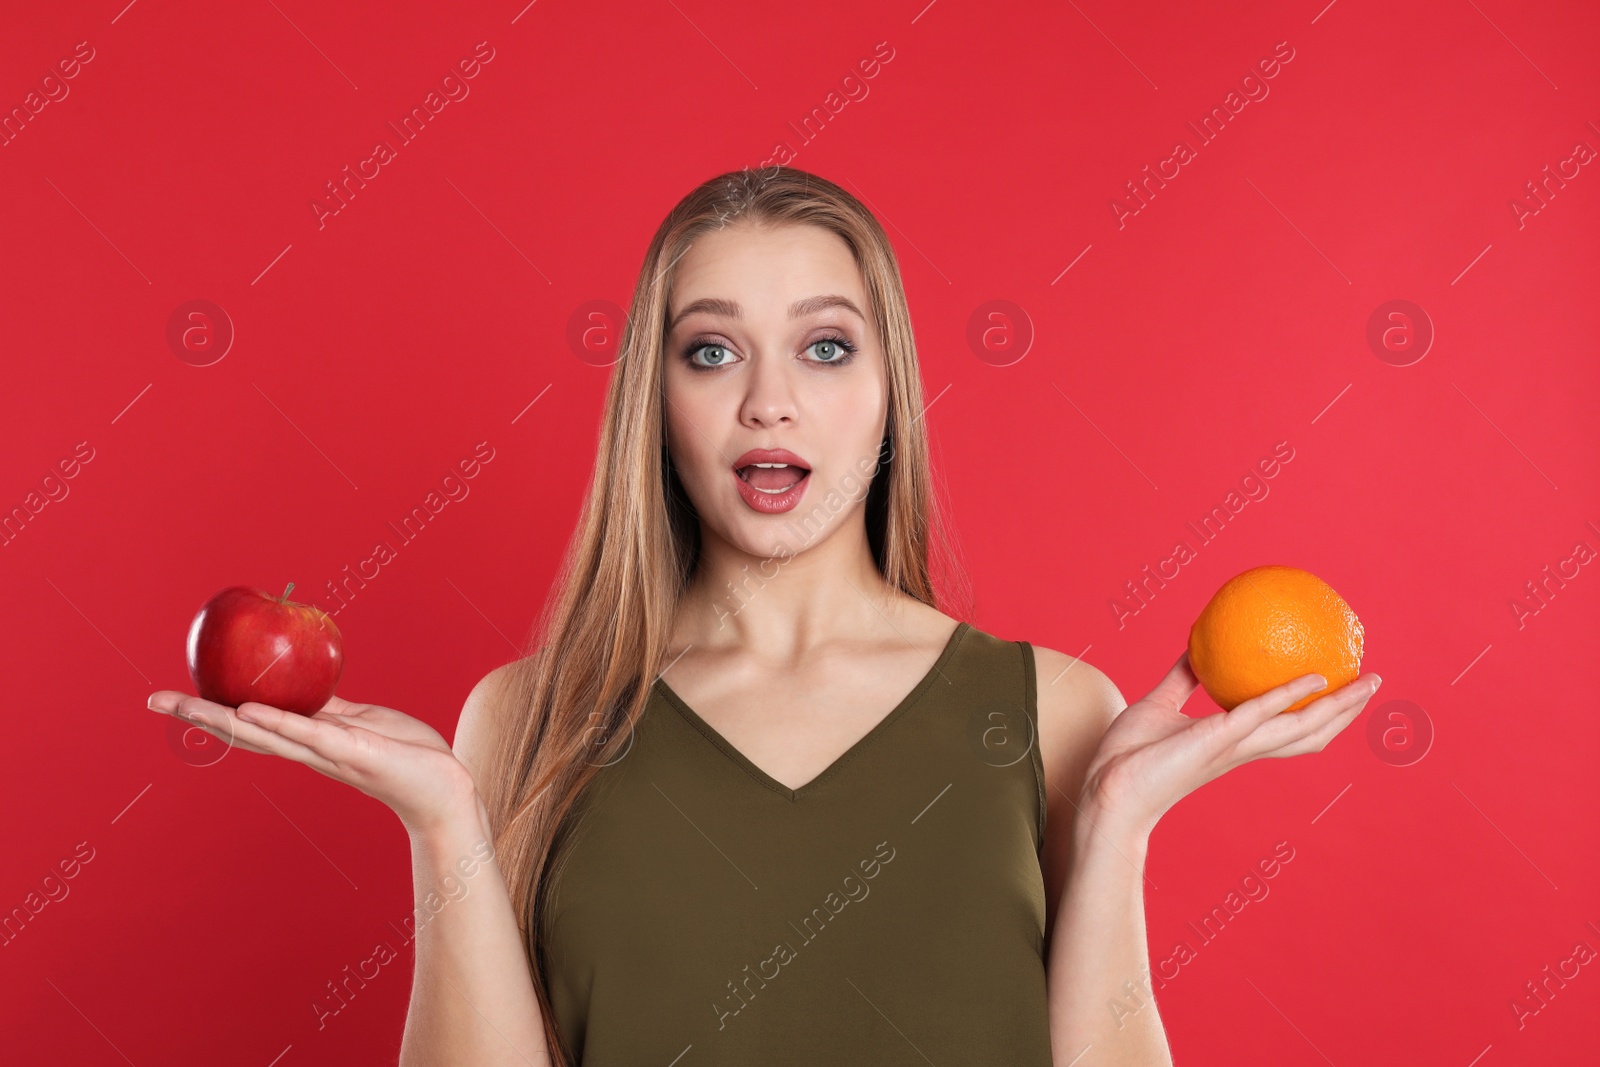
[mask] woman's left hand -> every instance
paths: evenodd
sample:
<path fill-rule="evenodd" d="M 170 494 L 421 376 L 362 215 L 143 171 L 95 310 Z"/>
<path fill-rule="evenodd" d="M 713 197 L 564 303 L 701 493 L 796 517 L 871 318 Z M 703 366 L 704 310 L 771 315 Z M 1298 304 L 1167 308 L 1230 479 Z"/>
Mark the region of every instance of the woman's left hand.
<path fill-rule="evenodd" d="M 1097 830 L 1147 838 L 1159 818 L 1181 798 L 1233 768 L 1258 758 L 1280 758 L 1320 751 L 1357 717 L 1382 680 L 1371 672 L 1293 712 L 1283 710 L 1328 684 L 1320 675 L 1304 675 L 1224 712 L 1193 719 L 1180 710 L 1200 683 L 1189 664 L 1187 650 L 1150 694 L 1123 710 L 1107 729 L 1087 769 L 1080 806 Z"/>

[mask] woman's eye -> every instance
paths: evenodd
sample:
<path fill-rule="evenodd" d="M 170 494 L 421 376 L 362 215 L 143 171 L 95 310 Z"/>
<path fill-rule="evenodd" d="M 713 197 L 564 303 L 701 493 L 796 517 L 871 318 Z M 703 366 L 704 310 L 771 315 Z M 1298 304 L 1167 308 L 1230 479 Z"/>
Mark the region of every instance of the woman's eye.
<path fill-rule="evenodd" d="M 831 363 L 843 362 L 850 352 L 845 343 L 834 339 L 823 339 L 813 343 L 810 347 L 816 350 L 819 362 Z"/>
<path fill-rule="evenodd" d="M 690 357 L 693 363 L 697 355 L 705 354 L 705 359 L 699 365 L 708 366 L 719 366 L 724 364 L 729 358 L 728 350 L 723 345 L 713 343 L 699 346 L 691 352 Z"/>

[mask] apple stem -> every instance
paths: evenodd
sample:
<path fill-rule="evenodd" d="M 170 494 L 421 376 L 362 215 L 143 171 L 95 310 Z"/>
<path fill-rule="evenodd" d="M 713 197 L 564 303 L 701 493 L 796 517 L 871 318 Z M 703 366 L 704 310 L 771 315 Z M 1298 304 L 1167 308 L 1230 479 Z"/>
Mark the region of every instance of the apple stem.
<path fill-rule="evenodd" d="M 284 593 L 280 599 L 280 603 L 286 602 L 288 597 L 294 586 L 294 582 L 289 582 Z"/>

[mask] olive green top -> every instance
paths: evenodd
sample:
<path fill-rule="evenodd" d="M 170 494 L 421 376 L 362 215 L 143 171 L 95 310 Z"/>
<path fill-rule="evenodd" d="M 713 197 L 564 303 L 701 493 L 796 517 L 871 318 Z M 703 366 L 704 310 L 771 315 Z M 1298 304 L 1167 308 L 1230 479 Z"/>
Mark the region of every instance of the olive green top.
<path fill-rule="evenodd" d="M 961 623 L 918 685 L 859 741 L 806 785 L 792 790 L 757 768 L 658 678 L 630 747 L 585 790 L 565 858 L 553 875 L 549 937 L 544 953 L 557 1028 L 575 1063 L 587 1067 L 828 1064 L 1050 1067 L 1043 933 L 1046 898 L 1040 861 L 1045 812 L 1032 649 Z"/>

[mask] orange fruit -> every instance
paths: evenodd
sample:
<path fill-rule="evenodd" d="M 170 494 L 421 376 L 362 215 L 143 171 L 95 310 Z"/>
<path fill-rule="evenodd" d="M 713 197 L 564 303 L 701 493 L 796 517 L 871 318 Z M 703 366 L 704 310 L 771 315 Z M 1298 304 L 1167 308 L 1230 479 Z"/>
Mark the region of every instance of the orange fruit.
<path fill-rule="evenodd" d="M 1330 585 L 1305 570 L 1272 564 L 1248 570 L 1227 581 L 1210 600 L 1192 625 L 1188 643 L 1190 665 L 1207 693 L 1225 711 L 1305 674 L 1316 673 L 1327 679 L 1328 685 L 1284 710 L 1294 712 L 1358 677 L 1365 629 L 1345 600 Z"/>

